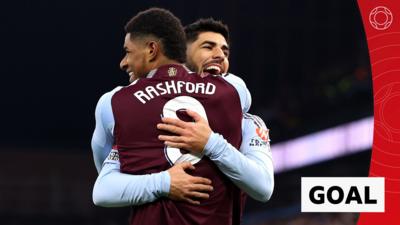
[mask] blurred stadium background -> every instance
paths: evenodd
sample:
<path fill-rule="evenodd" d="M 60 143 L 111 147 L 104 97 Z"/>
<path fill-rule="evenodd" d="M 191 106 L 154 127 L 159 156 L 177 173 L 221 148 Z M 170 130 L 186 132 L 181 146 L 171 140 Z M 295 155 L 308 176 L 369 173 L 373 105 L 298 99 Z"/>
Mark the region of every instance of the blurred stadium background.
<path fill-rule="evenodd" d="M 127 75 L 117 67 L 123 54 L 122 44 L 124 35 L 123 26 L 132 15 L 151 6 L 166 7 L 181 19 L 183 24 L 191 23 L 200 17 L 212 17 L 223 20 L 231 29 L 231 72 L 241 76 L 247 84 L 253 96 L 252 112 L 262 117 L 270 129 L 274 158 L 277 167 L 275 191 L 271 200 L 263 204 L 248 200 L 243 224 L 264 225 L 356 224 L 357 214 L 349 213 L 300 213 L 300 177 L 305 176 L 367 176 L 371 151 L 373 106 L 372 101 L 372 84 L 367 45 L 356 1 L 341 0 L 259 1 L 135 1 L 80 1 L 18 0 L 0 2 L 1 45 L 2 103 L 1 111 L 2 123 L 0 146 L 0 220 L 2 225 L 64 224 L 87 225 L 91 224 L 102 225 L 127 224 L 129 208 L 105 209 L 94 206 L 91 201 L 91 189 L 96 177 L 90 146 L 91 135 L 94 127 L 94 110 L 97 100 L 103 93 L 128 82 Z"/>

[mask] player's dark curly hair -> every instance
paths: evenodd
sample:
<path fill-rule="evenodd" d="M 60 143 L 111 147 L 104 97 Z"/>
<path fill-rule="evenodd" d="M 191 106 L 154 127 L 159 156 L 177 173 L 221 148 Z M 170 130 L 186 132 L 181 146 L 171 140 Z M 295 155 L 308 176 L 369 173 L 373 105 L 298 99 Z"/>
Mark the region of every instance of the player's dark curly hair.
<path fill-rule="evenodd" d="M 220 21 L 215 20 L 212 18 L 201 18 L 193 23 L 188 25 L 185 27 L 186 41 L 189 42 L 194 42 L 198 37 L 199 33 L 203 32 L 207 32 L 209 31 L 221 34 L 224 37 L 228 44 L 230 43 L 229 36 L 229 31 L 228 26 Z"/>
<path fill-rule="evenodd" d="M 131 19 L 125 26 L 125 31 L 130 34 L 132 38 L 138 37 L 153 36 L 159 39 L 161 43 L 164 55 L 171 59 L 175 60 L 183 64 L 186 60 L 186 52 L 185 35 L 182 24 L 178 18 L 174 16 L 171 12 L 165 9 L 159 8 L 151 8 L 146 10 L 139 13 Z"/>

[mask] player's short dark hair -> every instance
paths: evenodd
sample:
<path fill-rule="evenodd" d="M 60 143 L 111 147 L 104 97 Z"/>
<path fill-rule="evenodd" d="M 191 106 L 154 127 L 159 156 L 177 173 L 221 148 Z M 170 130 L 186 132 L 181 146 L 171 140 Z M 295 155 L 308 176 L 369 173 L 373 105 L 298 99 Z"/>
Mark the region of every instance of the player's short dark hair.
<path fill-rule="evenodd" d="M 188 24 L 185 28 L 186 40 L 188 42 L 193 42 L 197 39 L 199 34 L 203 32 L 213 32 L 221 34 L 224 37 L 228 44 L 230 43 L 229 36 L 229 31 L 228 26 L 220 21 L 218 21 L 212 18 L 202 18 L 189 25 Z"/>
<path fill-rule="evenodd" d="M 131 34 L 132 38 L 138 37 L 153 36 L 159 39 L 161 43 L 164 55 L 171 59 L 175 60 L 183 64 L 186 60 L 186 50 L 185 35 L 182 24 L 178 18 L 174 16 L 171 12 L 165 9 L 153 7 L 139 13 L 131 19 L 124 27 L 126 32 Z"/>

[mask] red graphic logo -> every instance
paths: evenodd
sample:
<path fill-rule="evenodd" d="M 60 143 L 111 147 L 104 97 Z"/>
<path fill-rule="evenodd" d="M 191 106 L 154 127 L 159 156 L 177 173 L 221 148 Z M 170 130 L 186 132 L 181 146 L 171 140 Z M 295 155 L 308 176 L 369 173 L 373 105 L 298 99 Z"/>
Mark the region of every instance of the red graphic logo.
<path fill-rule="evenodd" d="M 392 24 L 393 20 L 393 15 L 391 11 L 387 8 L 383 6 L 378 6 L 371 11 L 369 15 L 369 19 L 370 23 L 375 29 L 380 30 L 384 30 L 386 29 Z"/>

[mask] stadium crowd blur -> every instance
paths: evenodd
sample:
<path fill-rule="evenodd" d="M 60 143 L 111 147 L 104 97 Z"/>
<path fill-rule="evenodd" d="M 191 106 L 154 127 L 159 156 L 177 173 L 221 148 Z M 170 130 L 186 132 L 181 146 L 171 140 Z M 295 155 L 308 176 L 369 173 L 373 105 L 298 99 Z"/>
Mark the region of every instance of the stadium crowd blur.
<path fill-rule="evenodd" d="M 90 140 L 94 124 L 93 118 L 95 105 L 101 94 L 127 82 L 127 76 L 117 68 L 122 53 L 123 25 L 130 16 L 143 9 L 153 6 L 167 7 L 187 25 L 200 17 L 212 17 L 222 20 L 229 25 L 231 34 L 231 72 L 243 78 L 252 94 L 253 100 L 251 112 L 261 116 L 271 130 L 270 137 L 273 144 L 373 115 L 372 84 L 367 45 L 361 19 L 356 2 L 343 0 L 257 1 L 250 4 L 246 1 L 203 1 L 194 6 L 188 2 L 161 1 L 125 2 L 94 1 L 72 2 L 18 0 L 5 3 L 1 10 L 2 39 L 4 44 L 2 63 L 3 84 L 2 124 L 0 146 L 1 157 L 0 184 L 0 217 L 2 225 L 60 224 L 95 225 L 127 224 L 127 209 L 103 209 L 94 206 L 91 201 L 91 191 L 96 175 L 90 148 Z M 305 167 L 275 174 L 275 191 L 270 201 L 263 204 L 249 200 L 246 209 L 244 224 L 273 225 L 355 224 L 357 214 L 347 213 L 300 213 L 300 176 L 368 176 L 370 149 L 358 153 Z"/>

